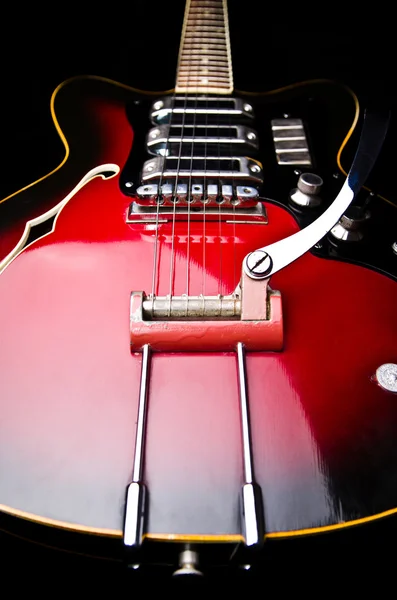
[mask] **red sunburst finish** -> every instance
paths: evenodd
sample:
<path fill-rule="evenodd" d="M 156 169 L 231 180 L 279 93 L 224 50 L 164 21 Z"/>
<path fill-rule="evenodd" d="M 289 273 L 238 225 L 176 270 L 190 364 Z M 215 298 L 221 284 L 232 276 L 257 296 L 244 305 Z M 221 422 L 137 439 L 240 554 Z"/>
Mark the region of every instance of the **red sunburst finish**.
<path fill-rule="evenodd" d="M 60 215 L 54 232 L 31 245 L 7 267 L 0 277 L 0 503 L 5 511 L 21 511 L 49 519 L 105 530 L 104 534 L 122 530 L 125 489 L 131 479 L 141 357 L 130 352 L 129 305 L 131 290 L 151 292 L 155 233 L 154 226 L 125 224 L 130 200 L 120 192 L 117 177 L 108 180 L 94 179 L 72 198 Z M 397 397 L 381 389 L 372 378 L 381 363 L 397 362 L 397 285 L 391 279 L 360 267 L 306 255 L 273 277 L 270 285 L 282 293 L 284 325 L 284 349 L 279 352 L 253 352 L 246 355 L 256 479 L 262 488 L 267 533 L 287 533 L 366 518 L 397 506 L 396 470 Z M 240 535 L 239 494 L 243 482 L 236 361 L 235 353 L 206 352 L 206 340 L 203 336 L 201 353 L 157 353 L 152 359 L 144 477 L 150 494 L 148 534 Z M 295 220 L 280 207 L 267 203 L 269 225 L 205 223 L 176 223 L 174 256 L 171 251 L 172 223 L 159 225 L 159 277 L 156 292 L 161 296 L 169 293 L 171 262 L 175 264 L 173 294 L 185 294 L 188 277 L 190 294 L 231 293 L 239 280 L 242 260 L 247 253 L 297 231 Z M 89 168 L 105 163 L 125 164 L 133 138 L 120 100 L 87 100 L 92 128 L 96 127 L 96 145 L 78 178 L 76 174 L 67 192 Z M 53 199 L 47 194 L 42 203 L 55 204 L 65 187 L 55 183 Z"/>

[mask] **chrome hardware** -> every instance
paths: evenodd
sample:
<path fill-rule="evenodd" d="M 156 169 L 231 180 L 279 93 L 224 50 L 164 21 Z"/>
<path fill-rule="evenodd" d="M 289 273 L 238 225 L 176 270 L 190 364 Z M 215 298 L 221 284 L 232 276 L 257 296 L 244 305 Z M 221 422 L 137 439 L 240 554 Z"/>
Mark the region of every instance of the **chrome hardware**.
<path fill-rule="evenodd" d="M 175 187 L 170 184 L 164 184 L 162 187 L 162 193 L 160 198 L 159 199 L 162 204 L 166 202 L 166 201 L 170 202 L 179 200 L 176 193 L 174 198 L 173 192 L 174 188 Z M 159 186 L 155 186 L 156 188 Z M 185 186 L 186 188 L 187 190 L 187 186 Z"/>
<path fill-rule="evenodd" d="M 143 186 L 138 187 L 136 191 L 138 197 L 147 200 L 153 201 L 157 201 L 158 197 L 158 185 L 152 184 L 148 184 Z M 162 186 L 162 193 L 164 193 L 164 186 Z"/>
<path fill-rule="evenodd" d="M 167 124 L 170 120 L 171 115 L 202 115 L 206 116 L 213 115 L 218 117 L 223 116 L 228 118 L 233 117 L 244 117 L 253 118 L 253 113 L 252 106 L 243 102 L 241 99 L 206 96 L 201 95 L 197 98 L 187 98 L 183 96 L 177 96 L 174 98 L 168 97 L 161 100 L 162 106 L 158 108 L 158 102 L 154 103 L 151 110 L 150 117 L 152 121 L 155 125 Z M 172 122 L 176 123 L 174 117 Z"/>
<path fill-rule="evenodd" d="M 232 201 L 233 195 L 233 186 L 231 185 L 222 185 L 222 194 L 220 198 L 218 200 L 219 203 L 225 203 L 223 202 L 229 203 Z"/>
<path fill-rule="evenodd" d="M 246 274 L 253 279 L 268 278 L 297 259 L 319 242 L 332 228 L 345 212 L 364 183 L 370 172 L 378 156 L 386 135 L 390 119 L 389 115 L 366 113 L 360 140 L 353 162 L 345 182 L 333 203 L 312 223 L 298 232 L 273 244 L 257 249 L 269 255 L 272 260 L 272 266 L 269 272 L 260 276 L 252 273 L 247 264 L 249 254 L 244 260 L 243 267 Z"/>
<path fill-rule="evenodd" d="M 260 282 L 253 281 L 242 271 L 241 282 L 230 296 L 205 297 L 183 296 L 175 297 L 171 296 L 159 297 L 148 296 L 142 291 L 132 291 L 130 301 L 130 346 L 132 352 L 141 351 L 148 343 L 152 352 L 175 351 L 234 351 L 238 343 L 242 343 L 248 351 L 277 351 L 283 348 L 283 317 L 280 293 L 269 288 L 267 280 Z"/>
<path fill-rule="evenodd" d="M 237 346 L 238 382 L 239 388 L 241 423 L 242 445 L 243 451 L 244 484 L 242 488 L 241 503 L 241 512 L 243 529 L 243 533 L 245 540 L 245 544 L 249 547 L 262 545 L 264 541 L 264 528 L 263 505 L 261 488 L 254 480 L 251 435 L 250 427 L 248 395 L 247 384 L 245 360 L 245 352 L 243 344 L 240 341 Z"/>
<path fill-rule="evenodd" d="M 249 199 L 251 199 L 250 200 L 259 198 L 259 193 L 257 189 L 252 187 L 246 186 L 237 186 L 236 189 L 236 195 L 239 201 L 243 202 Z"/>
<path fill-rule="evenodd" d="M 308 207 L 312 208 L 317 206 L 321 203 L 321 199 L 318 195 L 324 182 L 321 177 L 312 173 L 301 173 L 297 183 L 297 188 L 293 189 L 290 195 L 290 201 L 301 207 Z"/>
<path fill-rule="evenodd" d="M 255 278 L 263 278 L 266 274 L 270 272 L 272 265 L 272 261 L 269 255 L 265 252 L 260 250 L 251 253 L 247 256 L 246 263 L 247 268 L 249 271 L 251 276 Z"/>
<path fill-rule="evenodd" d="M 203 576 L 203 573 L 198 569 L 199 563 L 199 556 L 197 551 L 192 551 L 187 544 L 185 548 L 179 555 L 179 568 L 173 574 L 173 576 L 186 576 L 184 575 L 193 576 Z"/>
<path fill-rule="evenodd" d="M 148 133 L 146 142 L 148 151 L 155 154 L 164 155 L 166 147 L 168 156 L 170 153 L 170 147 L 172 144 L 177 145 L 178 152 L 181 144 L 191 145 L 192 144 L 197 145 L 204 144 L 208 145 L 215 144 L 224 144 L 231 148 L 236 147 L 258 148 L 257 136 L 255 131 L 249 128 L 238 125 L 188 125 L 184 124 L 183 126 L 171 125 L 162 125 L 152 128 Z"/>
<path fill-rule="evenodd" d="M 143 465 L 145 442 L 146 421 L 148 397 L 148 390 L 150 363 L 150 348 L 147 344 L 143 347 L 142 356 L 141 373 L 139 397 L 137 422 L 136 427 L 135 449 L 132 480 L 127 489 L 127 494 L 124 525 L 124 545 L 131 547 L 137 547 L 141 545 L 143 538 L 146 515 L 146 501 L 147 497 L 146 488 L 143 482 Z"/>
<path fill-rule="evenodd" d="M 184 221 L 188 220 L 193 221 L 221 221 L 225 223 L 267 225 L 268 221 L 266 210 L 263 204 L 258 202 L 251 206 L 244 203 L 234 206 L 224 203 L 220 205 L 210 206 L 204 200 L 198 203 L 194 203 L 188 211 L 187 203 L 180 202 L 157 206 L 152 204 L 148 205 L 146 204 L 142 205 L 134 201 L 130 205 L 126 221 L 127 223 L 158 224 L 166 223 L 170 220 Z M 153 200 L 156 201 L 157 196 L 153 196 Z"/>
<path fill-rule="evenodd" d="M 393 393 L 397 393 L 397 364 L 391 363 L 386 363 L 377 368 L 375 377 L 378 384 L 384 389 Z"/>
<path fill-rule="evenodd" d="M 397 255 L 397 242 L 394 242 L 391 247 L 393 252 Z"/>
<path fill-rule="evenodd" d="M 272 132 L 277 161 L 279 165 L 287 165 L 291 166 L 298 165 L 303 165 L 312 166 L 312 161 L 302 119 L 291 118 L 287 118 L 281 119 L 272 119 L 271 124 Z"/>
<path fill-rule="evenodd" d="M 261 166 L 257 163 L 246 157 L 240 156 L 225 157 L 221 156 L 165 157 L 157 156 L 144 163 L 142 174 L 142 183 L 160 178 L 164 180 L 190 178 L 188 179 L 209 178 L 253 181 L 261 184 L 263 180 L 262 170 Z"/>
<path fill-rule="evenodd" d="M 229 205 L 238 206 L 243 203 L 247 206 L 253 206 L 259 196 L 259 192 L 256 188 L 249 186 L 237 186 L 227 185 L 209 184 L 205 194 L 205 186 L 197 183 L 191 184 L 189 192 L 187 184 L 178 183 L 176 187 L 176 191 L 174 196 L 174 190 L 175 186 L 172 184 L 163 184 L 160 190 L 158 184 L 148 184 L 139 187 L 136 192 L 138 198 L 155 203 L 159 202 L 165 206 L 177 203 L 181 205 L 188 202 L 196 204 L 198 203 L 205 204 L 208 208 L 218 206 L 221 204 L 227 206 Z"/>
<path fill-rule="evenodd" d="M 192 296 L 148 297 L 142 300 L 142 315 L 144 319 L 149 318 L 153 320 L 182 319 L 205 318 L 237 318 L 241 317 L 241 298 L 234 293 L 227 296 Z"/>
<path fill-rule="evenodd" d="M 297 186 L 300 192 L 307 195 L 312 196 L 317 196 L 322 188 L 323 182 L 322 178 L 316 174 L 310 173 L 304 173 L 299 176 Z"/>
<path fill-rule="evenodd" d="M 363 211 L 360 207 L 354 206 L 350 206 L 342 216 L 338 222 L 330 231 L 330 236 L 339 241 L 348 242 L 357 242 L 362 240 L 365 234 L 365 225 L 371 216 L 369 211 Z"/>
<path fill-rule="evenodd" d="M 216 206 L 215 205 L 217 200 L 220 194 L 219 185 L 217 184 L 209 184 L 207 187 L 207 195 L 206 202 L 210 205 Z"/>

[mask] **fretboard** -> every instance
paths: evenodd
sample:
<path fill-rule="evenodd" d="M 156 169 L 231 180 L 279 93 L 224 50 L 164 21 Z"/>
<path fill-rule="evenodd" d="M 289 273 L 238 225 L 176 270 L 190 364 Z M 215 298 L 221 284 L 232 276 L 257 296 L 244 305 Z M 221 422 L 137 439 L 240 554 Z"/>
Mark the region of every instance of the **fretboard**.
<path fill-rule="evenodd" d="M 179 93 L 204 94 L 230 94 L 233 90 L 233 80 L 227 8 L 227 0 L 187 0 L 186 5 L 178 62 L 177 75 L 175 91 Z"/>

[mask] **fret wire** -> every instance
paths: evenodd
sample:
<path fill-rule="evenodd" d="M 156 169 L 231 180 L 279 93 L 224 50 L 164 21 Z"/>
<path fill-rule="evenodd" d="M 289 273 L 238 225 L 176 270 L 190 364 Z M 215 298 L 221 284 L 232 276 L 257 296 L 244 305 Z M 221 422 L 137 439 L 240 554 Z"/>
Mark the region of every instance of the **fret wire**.
<path fill-rule="evenodd" d="M 183 68 L 184 63 L 189 64 L 194 66 L 197 65 L 205 65 L 228 69 L 227 62 L 228 61 L 219 61 L 204 59 L 195 59 L 190 62 L 187 60 L 183 59 L 181 62 L 182 68 Z"/>
<path fill-rule="evenodd" d="M 218 32 L 212 32 L 208 31 L 208 28 L 205 32 L 204 30 L 200 32 L 201 31 L 194 29 L 191 33 L 187 33 L 184 38 L 187 39 L 200 37 L 202 37 L 196 34 L 198 33 L 204 33 L 205 35 L 205 39 L 222 38 L 224 38 L 225 33 L 217 31 Z"/>
<path fill-rule="evenodd" d="M 218 26 L 204 25 L 196 25 L 189 28 L 189 25 L 187 29 L 188 35 L 190 35 L 190 33 L 189 29 L 192 29 L 191 30 L 191 32 L 206 32 L 211 31 L 209 32 L 217 31 L 221 33 L 222 35 L 225 31 L 225 27 Z"/>
<path fill-rule="evenodd" d="M 187 42 L 184 46 L 184 48 L 188 47 L 191 45 L 199 43 L 200 47 L 209 45 L 216 46 L 220 46 L 226 49 L 227 46 L 225 42 L 218 41 L 214 41 L 214 39 L 210 37 L 202 38 L 201 41 L 199 36 L 190 36 Z"/>
<path fill-rule="evenodd" d="M 221 68 L 217 67 L 207 68 L 209 67 L 203 68 L 188 67 L 184 68 L 180 68 L 180 74 L 185 75 L 191 73 L 203 75 L 215 75 L 219 73 L 220 76 L 229 76 L 229 70 L 224 67 Z"/>
<path fill-rule="evenodd" d="M 218 25 L 224 27 L 224 19 L 212 18 L 200 19 L 202 18 L 192 18 L 187 21 L 187 27 L 206 26 L 213 26 L 218 23 L 220 24 Z"/>
<path fill-rule="evenodd" d="M 186 46 L 185 45 L 185 50 L 200 50 L 198 49 L 209 51 L 207 50 L 213 51 L 222 52 L 226 54 L 227 56 L 227 50 L 226 46 L 223 46 L 215 44 L 206 44 L 202 47 L 201 45 L 196 43 L 193 43 Z"/>
<path fill-rule="evenodd" d="M 221 74 L 217 75 L 217 74 L 204 73 L 200 73 L 196 71 L 192 71 L 188 70 L 190 71 L 184 73 L 181 75 L 181 79 L 192 78 L 201 79 L 205 78 L 215 80 L 228 80 L 230 79 L 228 75 L 226 74 Z"/>
<path fill-rule="evenodd" d="M 216 24 L 212 22 L 204 21 L 196 21 L 196 22 L 190 25 L 189 22 L 187 26 L 187 31 L 191 30 L 204 31 L 211 29 L 211 30 L 218 29 L 224 31 L 226 29 L 223 23 L 220 21 Z"/>
<path fill-rule="evenodd" d="M 182 56 L 186 59 L 185 57 L 194 56 L 218 56 L 220 57 L 227 56 L 227 53 L 218 50 L 214 50 L 210 53 L 204 52 L 196 52 L 194 51 L 190 53 L 186 53 Z"/>

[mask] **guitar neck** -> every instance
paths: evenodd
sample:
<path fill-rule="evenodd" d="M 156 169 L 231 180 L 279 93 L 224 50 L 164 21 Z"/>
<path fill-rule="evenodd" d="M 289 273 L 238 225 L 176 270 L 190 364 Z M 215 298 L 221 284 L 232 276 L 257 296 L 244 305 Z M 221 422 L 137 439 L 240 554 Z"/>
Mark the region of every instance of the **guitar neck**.
<path fill-rule="evenodd" d="M 176 93 L 197 94 L 214 94 L 225 95 L 233 92 L 233 80 L 227 8 L 227 0 L 187 0 L 186 5 L 178 62 L 176 84 L 175 89 Z"/>

